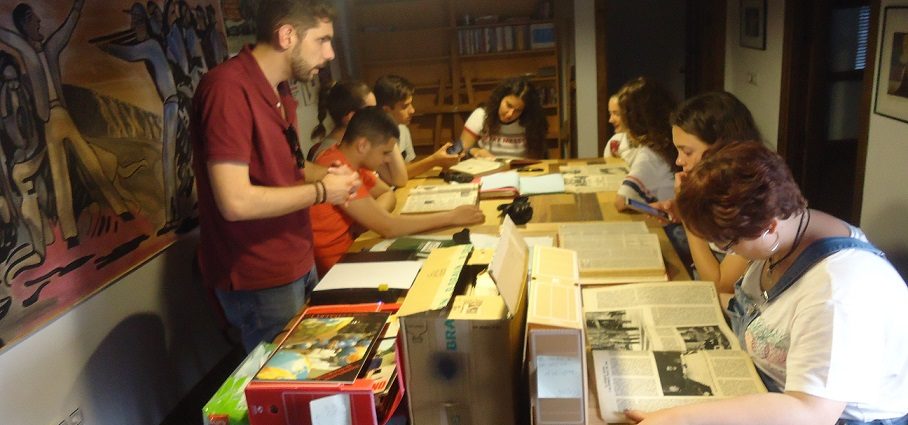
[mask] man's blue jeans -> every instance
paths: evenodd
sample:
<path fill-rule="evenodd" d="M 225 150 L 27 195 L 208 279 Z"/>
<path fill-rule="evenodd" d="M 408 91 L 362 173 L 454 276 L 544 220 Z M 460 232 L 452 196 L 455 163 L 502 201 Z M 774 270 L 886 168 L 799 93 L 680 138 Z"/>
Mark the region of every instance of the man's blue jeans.
<path fill-rule="evenodd" d="M 297 312 L 305 306 L 307 298 L 319 280 L 314 266 L 310 272 L 295 281 L 283 286 L 259 290 L 247 291 L 227 291 L 216 289 L 216 295 L 224 311 L 229 323 L 240 330 L 243 346 L 248 354 L 260 341 L 272 341 L 284 328 Z"/>

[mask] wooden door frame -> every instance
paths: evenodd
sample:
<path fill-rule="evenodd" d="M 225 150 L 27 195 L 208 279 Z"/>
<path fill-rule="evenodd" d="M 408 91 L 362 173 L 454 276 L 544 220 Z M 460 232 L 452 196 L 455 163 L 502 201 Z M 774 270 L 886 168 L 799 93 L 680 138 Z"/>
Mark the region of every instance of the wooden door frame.
<path fill-rule="evenodd" d="M 808 140 L 817 140 L 816 135 L 824 132 L 815 116 L 826 113 L 826 104 L 817 104 L 817 91 L 825 87 L 825 53 L 813 48 L 811 41 L 818 36 L 825 36 L 825 27 L 821 23 L 821 13 L 817 13 L 815 6 L 832 7 L 824 0 L 785 0 L 785 13 L 781 88 L 777 150 L 785 159 L 796 181 L 803 189 L 808 185 L 813 185 L 808 161 L 817 147 L 809 145 Z M 871 10 L 866 63 L 864 72 L 861 104 L 858 110 L 859 130 L 856 149 L 854 188 L 850 217 L 843 217 L 853 223 L 859 223 L 862 205 L 868 141 L 870 108 L 875 70 L 876 46 L 880 0 L 871 0 Z"/>
<path fill-rule="evenodd" d="M 686 0 L 686 15 L 685 96 L 689 97 L 703 92 L 724 90 L 727 10 L 726 0 Z M 596 29 L 597 99 L 598 105 L 597 122 L 599 138 L 598 151 L 602 151 L 607 140 L 604 136 L 611 133 L 607 107 L 610 95 L 608 91 L 607 56 L 608 47 L 607 38 L 607 8 L 608 0 L 596 0 Z"/>

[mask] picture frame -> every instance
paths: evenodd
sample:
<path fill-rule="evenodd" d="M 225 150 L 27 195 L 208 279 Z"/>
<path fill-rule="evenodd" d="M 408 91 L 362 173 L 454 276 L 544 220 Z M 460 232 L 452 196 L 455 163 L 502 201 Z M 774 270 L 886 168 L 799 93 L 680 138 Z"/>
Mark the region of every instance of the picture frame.
<path fill-rule="evenodd" d="M 874 111 L 877 114 L 908 123 L 908 6 L 889 6 L 884 9 L 882 34 L 878 65 Z"/>
<path fill-rule="evenodd" d="M 766 0 L 740 0 L 740 35 L 739 44 L 744 47 L 760 50 L 765 50 L 766 46 L 766 27 L 767 23 L 766 10 Z"/>

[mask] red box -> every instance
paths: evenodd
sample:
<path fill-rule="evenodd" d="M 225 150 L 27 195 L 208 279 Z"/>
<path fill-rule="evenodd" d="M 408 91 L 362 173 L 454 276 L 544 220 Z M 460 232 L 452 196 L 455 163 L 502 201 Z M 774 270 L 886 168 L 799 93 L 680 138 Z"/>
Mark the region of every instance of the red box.
<path fill-rule="evenodd" d="M 245 389 L 250 425 L 312 425 L 310 402 L 323 397 L 344 393 L 349 395 L 350 403 L 350 413 L 353 425 L 375 425 L 387 423 L 404 396 L 403 378 L 400 372 L 399 349 L 398 351 L 398 372 L 396 378 L 398 389 L 390 403 L 385 417 L 379 418 L 377 414 L 372 380 L 360 378 L 349 384 L 333 382 L 303 381 L 278 381 L 253 379 Z M 337 305 L 310 307 L 294 321 L 290 329 L 295 329 L 302 319 L 311 314 L 381 312 L 395 313 L 398 309 L 400 304 L 378 304 Z M 284 343 L 290 333 L 289 331 L 280 344 Z"/>

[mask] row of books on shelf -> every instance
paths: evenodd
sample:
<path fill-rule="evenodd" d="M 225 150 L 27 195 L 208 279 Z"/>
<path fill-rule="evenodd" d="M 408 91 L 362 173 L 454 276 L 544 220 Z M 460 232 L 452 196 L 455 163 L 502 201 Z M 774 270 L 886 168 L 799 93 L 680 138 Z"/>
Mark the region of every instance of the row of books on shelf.
<path fill-rule="evenodd" d="M 470 55 L 486 53 L 493 53 L 534 49 L 553 48 L 555 44 L 554 25 L 550 23 L 535 23 L 533 24 L 521 24 L 458 29 L 458 49 L 460 55 Z"/>

